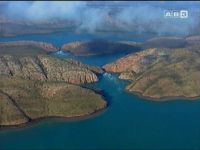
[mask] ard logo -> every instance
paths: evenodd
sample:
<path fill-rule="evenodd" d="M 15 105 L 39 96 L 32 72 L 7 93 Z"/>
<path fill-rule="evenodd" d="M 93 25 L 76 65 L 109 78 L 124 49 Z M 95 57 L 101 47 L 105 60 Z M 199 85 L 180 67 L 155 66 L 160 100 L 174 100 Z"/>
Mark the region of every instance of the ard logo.
<path fill-rule="evenodd" d="M 186 10 L 181 10 L 180 13 L 180 18 L 188 18 L 188 11 Z"/>
<path fill-rule="evenodd" d="M 164 13 L 164 17 L 167 18 L 177 18 L 184 19 L 188 18 L 188 11 L 186 10 L 165 10 Z"/>

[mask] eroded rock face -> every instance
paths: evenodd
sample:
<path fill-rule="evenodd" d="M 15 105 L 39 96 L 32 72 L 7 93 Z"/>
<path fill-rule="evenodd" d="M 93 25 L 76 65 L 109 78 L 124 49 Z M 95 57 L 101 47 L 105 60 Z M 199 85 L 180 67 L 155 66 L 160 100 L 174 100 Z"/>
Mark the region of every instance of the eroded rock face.
<path fill-rule="evenodd" d="M 76 84 L 87 83 L 98 81 L 98 79 L 95 73 L 101 73 L 102 70 L 98 68 L 88 66 L 81 63 L 76 62 L 78 61 L 59 59 L 44 55 L 35 56 L 17 57 L 19 56 L 3 55 L 5 56 L 0 56 L 0 74 L 15 76 L 21 77 L 25 79 L 35 80 L 39 80 L 44 81 L 44 80 L 55 81 L 64 81 L 70 83 Z"/>
<path fill-rule="evenodd" d="M 74 42 L 68 43 L 63 45 L 62 48 L 64 50 L 69 50 L 67 49 L 71 50 L 69 49 L 74 49 L 78 47 L 83 43 L 85 42 L 76 41 Z"/>
<path fill-rule="evenodd" d="M 102 68 L 95 66 L 87 65 L 75 60 L 71 59 L 67 59 L 67 62 L 72 64 L 75 65 L 76 65 L 82 68 L 86 68 L 86 69 L 90 70 L 96 74 L 102 74 L 104 72 Z"/>
<path fill-rule="evenodd" d="M 120 59 L 115 62 L 108 64 L 107 64 L 104 66 L 103 67 L 106 71 L 111 72 L 117 73 L 124 72 L 130 70 L 135 72 L 138 73 L 142 70 L 141 69 L 140 61 L 142 61 L 146 58 L 144 57 L 147 56 L 154 55 L 156 53 L 156 49 L 148 49 L 148 50 L 140 52 L 133 54 L 128 55 Z"/>
<path fill-rule="evenodd" d="M 24 123 L 26 123 L 39 118 L 54 117 L 72 117 L 83 116 L 91 114 L 106 107 L 107 105 L 106 101 L 104 101 L 101 95 L 97 94 L 93 90 L 86 89 L 76 85 L 65 83 L 67 82 L 55 82 L 47 81 L 43 82 L 34 80 L 27 80 L 17 77 L 2 75 L 0 75 L 0 126 L 14 125 L 18 125 Z"/>
<path fill-rule="evenodd" d="M 44 67 L 44 69 L 46 73 L 47 79 L 53 81 L 65 81 L 71 83 L 77 84 L 84 83 L 88 83 L 98 81 L 98 79 L 96 75 L 86 67 L 80 67 L 80 66 L 70 62 L 64 60 L 56 59 L 52 57 L 50 57 L 38 56 L 39 59 Z"/>
<path fill-rule="evenodd" d="M 129 80 L 135 80 L 137 75 L 134 71 L 125 71 L 127 72 L 122 72 L 119 77 L 120 79 Z"/>

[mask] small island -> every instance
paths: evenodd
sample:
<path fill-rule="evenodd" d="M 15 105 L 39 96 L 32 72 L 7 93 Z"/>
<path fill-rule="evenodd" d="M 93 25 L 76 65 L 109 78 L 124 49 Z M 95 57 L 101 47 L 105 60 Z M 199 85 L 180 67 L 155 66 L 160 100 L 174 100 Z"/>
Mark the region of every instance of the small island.
<path fill-rule="evenodd" d="M 100 40 L 93 40 L 89 41 L 77 41 L 69 43 L 64 44 L 61 48 L 64 52 L 65 51 L 69 52 L 77 56 L 85 56 L 104 55 L 109 55 L 122 53 L 120 54 L 126 54 L 138 51 L 140 50 L 139 43 L 134 42 L 122 41 L 117 42 L 112 41 Z"/>

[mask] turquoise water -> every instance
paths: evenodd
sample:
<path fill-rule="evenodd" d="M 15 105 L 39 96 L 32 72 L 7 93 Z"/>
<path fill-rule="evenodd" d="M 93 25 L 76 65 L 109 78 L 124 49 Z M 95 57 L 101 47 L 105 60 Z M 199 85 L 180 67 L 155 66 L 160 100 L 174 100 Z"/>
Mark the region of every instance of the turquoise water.
<path fill-rule="evenodd" d="M 126 40 L 138 42 L 141 42 L 153 36 L 145 35 L 135 36 L 131 33 L 109 33 L 111 34 L 105 33 L 83 33 L 65 32 L 61 32 L 63 33 L 57 32 L 59 33 L 43 34 L 34 34 L 20 35 L 12 37 L 0 37 L 0 42 L 14 41 L 25 40 L 32 40 L 37 41 L 48 42 L 53 44 L 56 46 L 61 46 L 66 43 L 76 41 L 83 41 L 97 39 L 102 39 L 114 41 L 121 41 Z"/>
<path fill-rule="evenodd" d="M 178 99 L 174 101 L 162 102 L 155 102 L 146 100 L 134 95 L 125 92 L 124 87 L 129 83 L 126 81 L 118 80 L 117 75 L 105 73 L 105 74 L 101 76 L 99 82 L 87 85 L 94 88 L 100 88 L 104 90 L 109 106 L 105 111 L 97 115 L 85 119 L 69 121 L 65 120 L 58 120 L 52 119 L 39 122 L 23 128 L 0 131 L 0 149 L 38 149 L 36 148 L 68 149 L 145 149 L 200 149 L 200 100 L 192 101 L 182 100 Z M 78 57 L 75 59 L 81 59 L 81 61 L 89 64 L 93 63 L 100 66 L 117 58 L 118 56 L 106 56 L 104 57 Z"/>
<path fill-rule="evenodd" d="M 87 57 L 81 56 L 75 56 L 69 53 L 68 53 L 61 51 L 62 54 L 52 53 L 50 55 L 60 58 L 69 58 L 77 60 L 89 65 L 102 66 L 105 64 L 112 62 L 118 59 L 119 58 L 123 57 L 126 54 L 121 53 L 123 54 L 108 55 L 96 56 L 85 56 Z"/>

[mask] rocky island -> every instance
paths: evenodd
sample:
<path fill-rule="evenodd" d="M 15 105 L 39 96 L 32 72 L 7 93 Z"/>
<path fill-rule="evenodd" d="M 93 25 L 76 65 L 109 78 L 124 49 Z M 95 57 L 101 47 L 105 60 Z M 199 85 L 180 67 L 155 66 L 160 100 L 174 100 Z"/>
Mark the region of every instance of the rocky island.
<path fill-rule="evenodd" d="M 42 118 L 53 117 L 75 117 L 88 115 L 103 109 L 107 106 L 107 102 L 102 98 L 104 97 L 96 92 L 96 91 L 82 87 L 81 84 L 94 82 L 98 81 L 97 74 L 101 74 L 103 72 L 101 68 L 87 65 L 81 63 L 70 59 L 61 59 L 49 56 L 45 54 L 40 54 L 40 51 L 35 51 L 35 53 L 28 55 L 29 51 L 28 48 L 26 53 L 22 53 L 26 50 L 18 46 L 18 55 L 15 54 L 15 46 L 13 45 L 6 44 L 6 48 L 4 49 L 4 53 L 1 53 L 0 58 L 0 126 L 18 125 Z M 20 45 L 24 48 L 24 44 Z M 11 49 L 13 50 L 12 53 L 11 55 Z"/>
<path fill-rule="evenodd" d="M 131 84 L 126 87 L 126 90 L 130 92 L 137 93 L 147 98 L 155 100 L 170 99 L 174 97 L 178 97 L 193 98 L 200 96 L 200 63 L 199 56 L 200 58 L 199 43 L 200 41 L 196 41 L 195 44 L 191 42 L 183 48 L 171 48 L 167 47 L 159 48 L 150 48 L 136 53 L 130 54 L 112 63 L 108 64 L 103 67 L 108 72 L 120 73 L 119 78 L 127 80 L 130 80 Z M 192 41 L 198 40 L 196 38 Z M 193 39 L 195 38 L 186 38 L 189 39 Z"/>
<path fill-rule="evenodd" d="M 140 49 L 139 44 L 135 42 L 123 42 L 125 41 L 120 42 L 116 42 L 101 40 L 94 40 L 90 41 L 86 41 L 84 42 L 79 41 L 68 43 L 63 45 L 61 49 L 64 51 L 66 51 L 78 56 L 84 56 L 101 55 L 107 55 L 112 54 L 123 53 L 127 54 L 132 52 L 139 51 Z"/>

